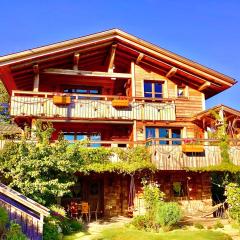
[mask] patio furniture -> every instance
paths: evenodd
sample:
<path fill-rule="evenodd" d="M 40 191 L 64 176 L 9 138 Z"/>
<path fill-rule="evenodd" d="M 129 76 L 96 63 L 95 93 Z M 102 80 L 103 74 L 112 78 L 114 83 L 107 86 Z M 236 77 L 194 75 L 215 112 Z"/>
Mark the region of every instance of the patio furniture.
<path fill-rule="evenodd" d="M 89 204 L 86 202 L 82 202 L 81 205 L 81 217 L 85 216 L 86 217 L 86 221 L 88 221 L 89 223 L 90 219 L 90 211 Z"/>
<path fill-rule="evenodd" d="M 79 214 L 78 211 L 78 207 L 76 202 L 71 202 L 70 205 L 70 216 L 73 218 L 77 218 Z"/>
<path fill-rule="evenodd" d="M 97 200 L 95 203 L 91 205 L 90 214 L 90 221 L 91 219 L 91 215 L 94 214 L 95 216 L 95 220 L 97 221 L 98 214 L 97 216 L 99 209 L 99 203 Z M 92 209 L 94 210 L 91 210 Z"/>

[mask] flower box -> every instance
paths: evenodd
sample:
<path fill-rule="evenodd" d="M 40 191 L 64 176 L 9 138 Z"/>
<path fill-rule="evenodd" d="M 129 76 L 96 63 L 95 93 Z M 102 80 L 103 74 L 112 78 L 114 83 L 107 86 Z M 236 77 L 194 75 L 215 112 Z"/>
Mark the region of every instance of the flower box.
<path fill-rule="evenodd" d="M 71 99 L 70 96 L 53 96 L 53 103 L 56 105 L 67 105 L 71 103 Z"/>
<path fill-rule="evenodd" d="M 203 145 L 191 144 L 183 144 L 182 147 L 182 151 L 185 152 L 195 152 L 197 153 L 204 152 L 204 147 Z"/>
<path fill-rule="evenodd" d="M 112 106 L 115 107 L 121 107 L 119 108 L 124 107 L 128 107 L 129 105 L 129 100 L 123 99 L 115 99 L 113 100 L 112 101 Z"/>

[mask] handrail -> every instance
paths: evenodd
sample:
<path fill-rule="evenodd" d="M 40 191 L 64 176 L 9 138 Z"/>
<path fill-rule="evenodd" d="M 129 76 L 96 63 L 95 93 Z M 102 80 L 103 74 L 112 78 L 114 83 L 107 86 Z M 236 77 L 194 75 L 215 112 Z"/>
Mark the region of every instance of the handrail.
<path fill-rule="evenodd" d="M 12 92 L 12 96 L 25 95 L 42 96 L 48 98 L 50 95 L 50 97 L 57 96 L 67 96 L 74 97 L 79 98 L 77 97 L 86 98 L 92 98 L 97 100 L 98 99 L 108 100 L 119 99 L 124 99 L 132 101 L 141 101 L 164 102 L 173 102 L 177 99 L 171 98 L 160 98 L 162 99 L 156 98 L 136 97 L 122 96 L 114 95 L 110 95 L 90 94 L 76 94 L 72 93 L 52 92 L 41 92 L 27 91 L 13 90 Z"/>

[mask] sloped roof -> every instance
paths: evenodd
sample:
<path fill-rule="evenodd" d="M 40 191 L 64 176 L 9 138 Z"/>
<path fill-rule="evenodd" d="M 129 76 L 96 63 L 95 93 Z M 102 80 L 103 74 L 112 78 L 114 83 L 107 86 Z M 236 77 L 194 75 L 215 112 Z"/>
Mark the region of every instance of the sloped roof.
<path fill-rule="evenodd" d="M 240 111 L 236 109 L 230 107 L 222 104 L 218 105 L 217 105 L 204 111 L 200 112 L 193 117 L 193 120 L 198 120 L 203 118 L 204 117 L 208 117 L 212 115 L 212 112 L 220 112 L 218 111 L 222 110 L 226 113 L 237 116 L 238 117 L 240 117 Z"/>
<path fill-rule="evenodd" d="M 30 199 L 18 192 L 12 189 L 1 183 L 0 184 L 0 193 L 19 203 L 36 212 L 45 216 L 47 216 L 50 214 L 50 210 L 42 205 Z"/>
<path fill-rule="evenodd" d="M 0 73 L 2 76 L 3 80 L 10 82 L 14 78 L 19 86 L 25 85 L 27 87 L 31 88 L 29 79 L 31 79 L 33 75 L 33 64 L 39 64 L 41 70 L 48 66 L 55 66 L 61 60 L 62 64 L 65 64 L 64 68 L 67 68 L 70 61 L 67 57 L 73 58 L 71 55 L 77 52 L 83 54 L 85 60 L 84 67 L 88 63 L 93 62 L 91 56 L 97 57 L 99 62 L 103 61 L 97 53 L 98 52 L 104 57 L 112 44 L 118 44 L 119 54 L 119 58 L 126 62 L 127 61 L 136 61 L 141 52 L 143 55 L 141 63 L 156 69 L 160 69 L 164 72 L 169 72 L 173 67 L 177 68 L 176 76 L 183 80 L 188 79 L 187 82 L 195 85 L 197 89 L 207 82 L 211 82 L 211 86 L 207 86 L 204 90 L 207 98 L 212 96 L 230 87 L 236 83 L 235 79 L 213 70 L 188 59 L 127 33 L 118 29 L 109 30 L 58 43 L 36 48 L 21 52 L 0 57 Z M 18 83 L 19 78 L 22 82 L 26 75 L 25 83 Z M 10 88 L 14 88 L 15 86 L 11 84 Z M 12 78 L 8 78 L 11 74 Z"/>
<path fill-rule="evenodd" d="M 0 134 L 3 135 L 8 135 L 21 134 L 23 130 L 14 124 L 6 124 L 2 123 L 4 124 L 0 124 Z"/>

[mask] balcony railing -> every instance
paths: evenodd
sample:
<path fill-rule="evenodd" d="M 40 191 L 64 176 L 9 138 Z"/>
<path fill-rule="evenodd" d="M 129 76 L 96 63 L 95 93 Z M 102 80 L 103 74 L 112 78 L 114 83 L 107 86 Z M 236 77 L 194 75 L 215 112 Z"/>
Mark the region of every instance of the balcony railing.
<path fill-rule="evenodd" d="M 10 112 L 11 116 L 29 116 L 51 118 L 66 118 L 89 119 L 101 119 L 124 120 L 164 120 L 173 121 L 176 119 L 175 112 L 175 105 L 173 101 L 168 99 L 155 100 L 146 98 L 132 98 L 116 96 L 94 95 L 68 94 L 63 95 L 69 96 L 71 100 L 69 104 L 56 105 L 54 102 L 53 98 L 57 93 L 18 91 L 13 91 L 11 99 L 11 105 Z M 117 99 L 128 100 L 129 103 L 129 107 L 114 107 L 112 101 Z"/>
<path fill-rule="evenodd" d="M 184 170 L 194 168 L 201 168 L 211 166 L 219 165 L 222 161 L 220 148 L 216 140 L 202 139 L 197 140 L 198 143 L 190 143 L 186 140 L 190 139 L 172 139 L 162 138 L 160 139 L 153 139 L 146 141 L 132 142 L 134 141 L 91 141 L 87 143 L 86 147 L 100 147 L 114 148 L 119 147 L 124 149 L 125 148 L 137 146 L 147 146 L 151 156 L 151 162 L 160 170 Z M 230 142 L 229 153 L 230 159 L 233 164 L 240 166 L 240 140 L 235 140 Z M 118 156 L 114 155 L 108 161 L 115 162 L 119 161 Z M 12 140 L 0 140 L 0 147 L 2 148 L 6 142 Z M 187 151 L 185 147 L 185 141 L 190 148 Z M 159 144 L 164 141 L 170 143 L 169 145 L 165 144 Z M 170 144 L 178 142 L 181 143 L 178 145 Z M 199 151 L 199 147 L 202 149 Z"/>
<path fill-rule="evenodd" d="M 220 165 L 222 161 L 221 152 L 218 141 L 209 139 L 192 139 L 194 140 L 186 139 L 172 139 L 163 138 L 159 139 L 152 139 L 146 142 L 151 154 L 152 161 L 158 169 L 163 170 L 179 170 L 195 168 L 202 168 L 211 166 Z M 240 140 L 231 140 L 229 148 L 229 156 L 232 163 L 240 166 Z M 179 142 L 176 145 L 172 144 L 167 145 L 161 144 L 163 141 L 171 143 L 172 142 Z"/>

